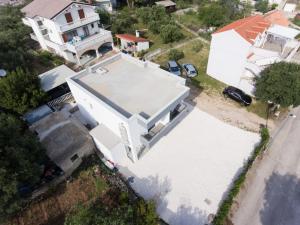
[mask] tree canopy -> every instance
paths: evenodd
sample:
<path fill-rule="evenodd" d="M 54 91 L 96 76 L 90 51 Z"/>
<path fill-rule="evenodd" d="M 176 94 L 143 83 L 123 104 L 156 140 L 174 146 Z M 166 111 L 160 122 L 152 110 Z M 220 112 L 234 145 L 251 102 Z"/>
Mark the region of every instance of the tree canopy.
<path fill-rule="evenodd" d="M 281 62 L 273 64 L 262 71 L 259 77 L 256 78 L 256 87 L 255 96 L 265 101 L 272 101 L 277 104 L 281 104 L 283 106 L 287 106 L 291 105 L 298 106 L 300 103 L 300 65 L 292 63 Z"/>
<path fill-rule="evenodd" d="M 20 209 L 21 205 L 21 199 L 18 193 L 18 187 L 25 185 L 33 185 L 38 181 L 41 173 L 39 163 L 45 158 L 45 152 L 34 135 L 30 132 L 20 120 L 13 116 L 4 113 L 0 113 L 0 218 L 0 222 Z"/>
<path fill-rule="evenodd" d="M 17 68 L 15 72 L 14 70 L 5 77 L 0 79 L 0 106 L 6 109 L 11 110 L 17 113 L 22 114 L 30 109 L 35 107 L 39 105 L 45 98 L 45 94 L 40 88 L 39 78 L 35 75 L 27 70 L 25 72 L 23 69 Z"/>
<path fill-rule="evenodd" d="M 2 6 L 0 9 L 0 68 L 10 71 L 15 69 L 17 66 L 22 67 L 26 65 L 29 61 L 30 55 L 28 52 L 29 48 L 28 44 L 30 29 L 23 24 L 21 19 L 23 15 L 20 11 L 19 7 L 9 6 Z"/>

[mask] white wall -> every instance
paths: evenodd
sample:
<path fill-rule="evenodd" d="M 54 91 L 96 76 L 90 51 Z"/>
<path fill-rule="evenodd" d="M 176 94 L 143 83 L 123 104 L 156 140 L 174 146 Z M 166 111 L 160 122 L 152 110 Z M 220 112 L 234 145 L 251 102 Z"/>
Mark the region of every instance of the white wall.
<path fill-rule="evenodd" d="M 212 36 L 208 63 L 207 70 L 207 74 L 218 80 L 219 80 L 229 85 L 238 86 L 240 79 L 244 72 L 245 65 L 251 44 L 234 31 L 230 30 L 225 32 L 214 34 Z"/>
<path fill-rule="evenodd" d="M 137 46 L 137 50 L 138 52 L 144 50 L 148 50 L 149 48 L 149 42 L 138 42 Z"/>

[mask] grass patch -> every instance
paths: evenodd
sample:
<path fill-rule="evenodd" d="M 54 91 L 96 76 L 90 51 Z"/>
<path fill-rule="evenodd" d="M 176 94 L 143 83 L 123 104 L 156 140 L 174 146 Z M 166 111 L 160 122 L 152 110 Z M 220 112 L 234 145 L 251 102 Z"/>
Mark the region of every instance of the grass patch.
<path fill-rule="evenodd" d="M 267 103 L 260 101 L 253 101 L 251 105 L 247 107 L 247 111 L 254 113 L 261 117 L 265 119 L 267 118 Z"/>
<path fill-rule="evenodd" d="M 258 156 L 265 150 L 270 138 L 268 129 L 266 128 L 262 128 L 260 132 L 261 139 L 260 143 L 256 146 L 252 154 L 248 159 L 244 166 L 242 171 L 240 174 L 235 180 L 226 198 L 222 203 L 214 219 L 212 224 L 217 225 L 222 225 L 226 224 L 226 221 L 235 197 L 237 196 L 244 182 L 245 182 L 247 173 L 253 164 L 253 163 L 257 157 Z"/>
<path fill-rule="evenodd" d="M 198 40 L 196 40 L 186 45 L 181 48 L 176 49 L 184 52 L 184 58 L 180 59 L 178 62 L 181 64 L 185 63 L 189 63 L 193 64 L 196 68 L 198 72 L 197 76 L 191 79 L 193 84 L 208 91 L 214 91 L 221 92 L 226 85 L 223 83 L 211 77 L 206 74 L 206 68 L 208 59 L 209 51 L 209 46 L 206 44 Z M 155 62 L 159 64 L 163 67 L 166 67 L 168 59 L 168 54 L 164 54 L 155 59 Z M 201 46 L 203 47 L 198 47 Z"/>
<path fill-rule="evenodd" d="M 203 25 L 201 21 L 198 16 L 198 13 L 194 11 L 190 10 L 182 15 L 179 15 L 173 14 L 174 18 L 178 20 L 179 22 L 192 30 L 196 32 L 202 27 L 203 27 Z"/>

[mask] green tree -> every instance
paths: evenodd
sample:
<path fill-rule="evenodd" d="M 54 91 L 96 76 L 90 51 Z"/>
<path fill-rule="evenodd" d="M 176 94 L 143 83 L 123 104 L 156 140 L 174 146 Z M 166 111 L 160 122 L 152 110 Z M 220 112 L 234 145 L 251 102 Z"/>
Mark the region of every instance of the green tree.
<path fill-rule="evenodd" d="M 184 58 L 184 52 L 182 51 L 180 51 L 176 49 L 171 49 L 168 54 L 168 56 L 169 60 L 173 60 L 177 61 L 183 58 Z"/>
<path fill-rule="evenodd" d="M 100 20 L 100 22 L 105 25 L 110 25 L 111 23 L 111 17 L 110 13 L 105 10 L 106 9 L 99 8 L 95 11 L 99 14 Z"/>
<path fill-rule="evenodd" d="M 183 39 L 183 35 L 176 25 L 170 24 L 165 25 L 161 26 L 161 31 L 160 36 L 162 39 L 164 43 L 168 43 L 180 40 L 182 37 Z"/>
<path fill-rule="evenodd" d="M 0 106 L 6 109 L 15 111 L 20 114 L 24 113 L 30 109 L 35 107 L 39 105 L 45 98 L 45 94 L 40 88 L 40 82 L 37 76 L 31 73 L 27 70 L 23 70 L 17 67 L 16 71 L 11 72 L 5 77 L 0 80 Z"/>
<path fill-rule="evenodd" d="M 41 174 L 39 163 L 45 158 L 45 152 L 39 143 L 37 139 L 26 127 L 20 120 L 13 116 L 5 113 L 0 113 L 0 222 L 5 220 L 9 216 L 17 212 L 21 207 L 22 202 L 18 192 L 18 186 L 27 184 L 29 186 L 34 184 L 38 181 Z"/>
<path fill-rule="evenodd" d="M 268 2 L 268 0 L 257 0 L 255 4 L 255 8 L 258 12 L 259 11 L 263 13 L 267 13 L 265 12 L 269 11 Z"/>
<path fill-rule="evenodd" d="M 21 19 L 23 15 L 20 11 L 19 7 L 7 6 L 2 6 L 0 9 L 0 68 L 10 71 L 15 69 L 17 66 L 22 67 L 26 67 L 29 62 L 30 58 L 30 53 L 28 52 L 29 48 L 28 44 L 30 29 L 23 24 Z"/>
<path fill-rule="evenodd" d="M 256 87 L 255 96 L 265 101 L 269 100 L 274 102 L 283 106 L 287 106 L 291 105 L 298 106 L 300 103 L 300 65 L 292 63 L 281 62 L 273 64 L 262 71 L 260 75 L 256 80 Z"/>
<path fill-rule="evenodd" d="M 111 29 L 114 34 L 121 33 L 132 33 L 134 32 L 134 28 L 133 25 L 137 22 L 136 18 L 132 15 L 132 13 L 129 9 L 125 9 L 112 18 L 112 27 Z"/>
<path fill-rule="evenodd" d="M 199 12 L 198 10 L 200 20 L 201 20 L 206 27 L 218 27 L 222 25 L 227 23 L 228 21 L 227 13 L 226 8 L 222 7 L 219 3 L 215 2 L 214 2 L 212 3 L 211 3 L 199 8 Z"/>

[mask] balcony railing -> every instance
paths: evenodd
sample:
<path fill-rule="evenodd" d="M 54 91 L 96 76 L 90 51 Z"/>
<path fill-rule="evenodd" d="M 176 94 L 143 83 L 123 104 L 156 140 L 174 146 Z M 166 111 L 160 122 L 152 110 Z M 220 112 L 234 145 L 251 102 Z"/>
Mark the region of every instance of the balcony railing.
<path fill-rule="evenodd" d="M 59 31 L 61 32 L 65 32 L 69 30 L 71 30 L 84 25 L 94 22 L 99 20 L 99 15 L 97 14 L 92 16 L 84 18 L 83 18 L 79 20 L 73 21 L 73 22 L 62 25 L 57 25 Z"/>
<path fill-rule="evenodd" d="M 100 42 L 111 42 L 112 40 L 112 36 L 110 31 L 108 31 L 101 29 L 101 31 L 99 33 L 95 34 L 85 37 L 78 37 L 79 40 L 73 41 L 75 40 L 66 43 L 66 48 L 70 51 L 76 53 L 76 52 L 84 50 L 90 47 L 99 43 Z"/>
<path fill-rule="evenodd" d="M 147 147 L 145 148 L 149 148 L 151 147 L 163 136 L 176 126 L 178 122 L 182 120 L 182 118 L 186 115 L 187 109 L 186 111 L 187 107 L 186 105 L 182 103 L 178 109 L 174 110 L 172 114 L 170 116 L 170 120 L 166 125 L 160 124 L 157 125 L 148 132 L 148 133 L 141 136 L 141 143 Z"/>

